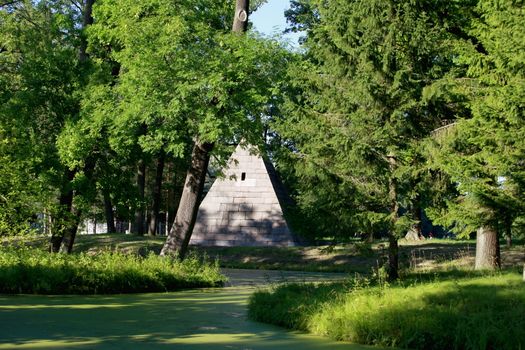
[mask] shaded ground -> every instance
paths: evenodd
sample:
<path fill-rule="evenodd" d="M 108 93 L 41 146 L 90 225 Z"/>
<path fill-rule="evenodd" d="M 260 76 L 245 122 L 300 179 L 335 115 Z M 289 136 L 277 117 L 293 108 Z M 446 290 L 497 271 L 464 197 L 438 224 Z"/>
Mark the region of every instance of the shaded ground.
<path fill-rule="evenodd" d="M 200 254 L 205 254 L 212 258 L 218 258 L 222 267 L 231 268 L 273 270 L 292 270 L 297 271 L 369 273 L 372 268 L 380 267 L 385 263 L 387 255 L 387 245 L 384 241 L 370 245 L 363 243 L 356 242 L 345 245 L 332 246 L 292 247 L 192 247 L 191 250 Z M 415 242 L 407 241 L 403 239 L 400 243 L 400 260 L 402 267 L 421 269 L 435 269 L 452 267 L 466 267 L 473 266 L 475 251 L 475 240 L 447 240 L 437 239 Z M 95 252 L 101 250 L 118 250 L 146 255 L 151 252 L 155 253 L 159 252 L 165 240 L 164 236 L 156 237 L 117 234 L 103 235 L 82 235 L 78 237 L 74 247 L 75 251 Z M 516 242 L 520 243 L 509 249 L 502 243 L 502 258 L 504 267 L 517 266 L 521 265 L 525 259 L 525 249 L 522 242 Z M 33 239 L 33 245 L 45 246 L 47 242 L 45 238 Z"/>
<path fill-rule="evenodd" d="M 433 269 L 444 268 L 453 266 L 457 268 L 466 267 L 474 267 L 475 252 L 476 248 L 475 241 L 470 241 L 453 244 L 449 241 L 433 240 L 418 244 L 405 242 L 406 245 L 400 247 L 401 259 L 407 267 L 421 269 Z M 521 266 L 525 260 L 525 248 L 521 245 L 516 245 L 509 248 L 503 245 L 501 247 L 502 266 L 505 268 L 516 266 Z"/>
<path fill-rule="evenodd" d="M 276 272 L 249 271 L 225 270 L 231 279 L 231 284 L 237 286 L 222 289 L 155 294 L 100 296 L 0 296 L 0 349 L 229 349 L 304 349 L 371 349 L 365 346 L 331 341 L 324 338 L 289 331 L 276 327 L 247 320 L 246 307 L 248 298 L 254 289 L 245 284 L 258 285 L 276 281 L 279 276 Z M 340 275 L 296 274 L 287 272 L 286 279 L 312 280 L 340 278 Z"/>

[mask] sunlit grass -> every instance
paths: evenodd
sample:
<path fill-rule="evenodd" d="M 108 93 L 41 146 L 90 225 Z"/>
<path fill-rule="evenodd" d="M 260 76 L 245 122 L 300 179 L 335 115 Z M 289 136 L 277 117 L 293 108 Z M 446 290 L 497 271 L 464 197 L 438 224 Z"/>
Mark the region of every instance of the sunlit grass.
<path fill-rule="evenodd" d="M 61 294 L 97 294 L 120 293 L 153 292 L 163 292 L 187 288 L 220 286 L 226 281 L 225 277 L 220 273 L 218 263 L 193 255 L 181 262 L 176 259 L 161 257 L 151 254 L 146 257 L 115 252 L 101 252 L 93 255 L 85 253 L 67 255 L 63 254 L 51 254 L 38 249 L 24 248 L 3 248 L 0 252 L 0 293 Z"/>
<path fill-rule="evenodd" d="M 480 277 L 465 276 L 458 278 L 459 274 L 453 274 L 443 281 L 437 275 L 423 279 L 411 278 L 408 283 L 391 285 L 369 285 L 365 282 L 328 285 L 292 285 L 280 286 L 273 290 L 256 292 L 250 302 L 250 316 L 257 320 L 328 336 L 334 339 L 375 345 L 422 349 L 519 349 L 525 347 L 525 286 L 519 274 L 509 272 Z"/>

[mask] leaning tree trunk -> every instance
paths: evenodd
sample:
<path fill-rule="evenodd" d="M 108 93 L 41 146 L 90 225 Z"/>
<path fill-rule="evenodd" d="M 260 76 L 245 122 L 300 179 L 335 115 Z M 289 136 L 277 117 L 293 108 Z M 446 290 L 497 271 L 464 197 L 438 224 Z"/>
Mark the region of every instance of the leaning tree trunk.
<path fill-rule="evenodd" d="M 390 171 L 389 188 L 389 195 L 391 215 L 391 225 L 388 236 L 389 240 L 388 255 L 388 279 L 391 281 L 395 280 L 399 278 L 399 258 L 398 238 L 395 232 L 395 228 L 398 218 L 399 205 L 397 198 L 397 183 L 393 174 L 396 167 L 396 160 L 394 155 L 389 155 L 388 159 Z"/>
<path fill-rule="evenodd" d="M 496 269 L 501 267 L 499 239 L 497 230 L 495 228 L 487 226 L 481 226 L 477 232 L 476 245 L 475 270 L 486 269 Z"/>
<path fill-rule="evenodd" d="M 199 201 L 202 194 L 210 156 L 210 153 L 214 147 L 214 143 L 201 143 L 197 140 L 193 148 L 190 168 L 187 173 L 185 184 L 175 219 L 166 241 L 161 251 L 161 255 L 168 255 L 177 252 L 180 259 L 184 259 L 194 227 L 197 215 L 199 205 Z M 249 4 L 249 0 L 236 0 L 236 4 L 234 18 L 231 32 L 240 34 L 246 32 L 248 24 Z"/>
<path fill-rule="evenodd" d="M 175 219 L 166 241 L 161 251 L 161 255 L 170 255 L 177 252 L 180 259 L 185 257 L 197 215 L 200 199 L 203 193 L 206 174 L 210 157 L 210 153 L 214 147 L 214 143 L 201 143 L 197 141 L 194 146 L 191 157 L 191 164 L 187 174 L 183 191 Z"/>
<path fill-rule="evenodd" d="M 157 160 L 157 167 L 156 172 L 155 183 L 153 191 L 152 206 L 151 216 L 148 229 L 148 235 L 156 235 L 158 225 L 160 221 L 159 216 L 160 207 L 162 199 L 162 182 L 164 169 L 165 159 L 165 153 L 161 152 Z"/>
<path fill-rule="evenodd" d="M 61 243 L 60 250 L 61 253 L 66 253 L 70 254 L 72 251 L 78 229 L 80 223 L 80 219 L 82 215 L 82 212 L 73 206 L 71 212 L 72 216 L 67 227 L 64 232 L 63 238 Z"/>

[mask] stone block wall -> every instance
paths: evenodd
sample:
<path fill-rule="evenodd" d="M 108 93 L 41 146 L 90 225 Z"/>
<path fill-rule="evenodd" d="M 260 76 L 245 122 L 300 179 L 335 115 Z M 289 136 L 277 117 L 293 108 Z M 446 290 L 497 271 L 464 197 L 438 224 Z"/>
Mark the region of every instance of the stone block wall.
<path fill-rule="evenodd" d="M 269 163 L 264 161 L 262 157 L 239 145 L 228 162 L 229 166 L 225 173 L 225 177 L 216 179 L 200 206 L 195 227 L 190 244 L 208 246 L 293 246 L 298 244 L 285 220 L 281 205 L 288 200 L 278 196 L 284 196 L 282 186 L 278 186 L 275 171 Z"/>

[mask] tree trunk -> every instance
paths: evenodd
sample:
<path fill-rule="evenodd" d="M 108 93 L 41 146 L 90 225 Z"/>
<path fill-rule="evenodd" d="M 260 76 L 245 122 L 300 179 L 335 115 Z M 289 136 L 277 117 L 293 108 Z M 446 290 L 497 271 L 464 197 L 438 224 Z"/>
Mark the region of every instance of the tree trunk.
<path fill-rule="evenodd" d="M 60 248 L 60 252 L 70 254 L 72 250 L 76 236 L 79 224 L 80 224 L 80 219 L 82 214 L 80 210 L 79 210 L 73 206 L 71 212 L 72 216 L 70 222 L 69 220 L 68 225 L 64 231 L 64 233 Z"/>
<path fill-rule="evenodd" d="M 136 209 L 135 216 L 134 233 L 141 236 L 145 234 L 144 225 L 145 220 L 144 209 L 145 190 L 146 174 L 146 165 L 143 159 L 141 159 L 138 164 L 137 179 L 137 184 L 139 196 L 139 200 L 140 202 L 138 208 Z"/>
<path fill-rule="evenodd" d="M 181 198 L 175 219 L 166 241 L 161 251 L 161 255 L 166 255 L 173 254 L 178 251 L 180 260 L 185 257 L 196 219 L 200 200 L 203 191 L 210 155 L 214 145 L 213 143 L 200 143 L 200 141 L 196 140 L 191 157 L 191 164 L 187 174 Z M 234 18 L 232 28 L 232 32 L 240 34 L 246 32 L 248 24 L 249 6 L 249 0 L 236 0 L 236 4 Z"/>
<path fill-rule="evenodd" d="M 234 19 L 232 27 L 232 32 L 237 33 L 242 33 L 246 32 L 248 24 L 249 2 L 249 0 L 236 0 L 235 12 Z"/>
<path fill-rule="evenodd" d="M 478 228 L 476 242 L 475 270 L 488 269 L 493 269 L 500 268 L 501 264 L 500 257 L 500 252 L 499 239 L 497 230 L 492 227 L 486 226 Z"/>
<path fill-rule="evenodd" d="M 71 187 L 71 183 L 77 173 L 74 170 L 66 169 L 64 175 L 63 183 L 61 193 L 59 197 L 59 209 L 53 216 L 52 221 L 50 245 L 50 252 L 57 253 L 60 251 L 61 245 L 68 227 L 68 222 L 74 219 L 71 215 L 73 204 L 73 190 Z"/>
<path fill-rule="evenodd" d="M 173 226 L 161 251 L 161 255 L 171 255 L 177 252 L 180 259 L 184 259 L 196 219 L 200 200 L 203 192 L 206 175 L 211 152 L 214 146 L 212 143 L 201 143 L 197 141 L 194 146 L 191 157 L 191 164 L 187 174 L 183 191 Z"/>
<path fill-rule="evenodd" d="M 71 212 L 70 220 L 67 221 L 67 226 L 64 232 L 62 243 L 60 248 L 60 252 L 71 253 L 76 236 L 78 228 L 82 216 L 82 212 L 78 207 L 77 209 L 73 204 L 70 208 L 70 214 Z M 96 159 L 94 155 L 90 155 L 85 161 L 84 169 L 83 170 L 86 178 L 91 182 L 95 169 L 96 163 Z M 73 192 L 71 192 L 71 203 L 73 199 Z"/>
<path fill-rule="evenodd" d="M 161 152 L 158 157 L 157 164 L 155 183 L 153 191 L 152 202 L 151 218 L 149 223 L 148 232 L 149 235 L 156 235 L 158 226 L 160 221 L 159 215 L 160 207 L 162 200 L 162 184 L 164 168 L 165 160 L 165 153 Z"/>
<path fill-rule="evenodd" d="M 85 3 L 83 11 L 83 19 L 82 28 L 85 29 L 93 23 L 92 10 L 95 0 L 85 0 Z M 87 49 L 87 39 L 84 31 L 81 35 L 81 41 L 79 51 L 79 61 L 83 63 L 88 60 L 88 54 L 86 53 Z"/>
<path fill-rule="evenodd" d="M 388 280 L 392 281 L 399 278 L 399 266 L 398 239 L 395 232 L 395 228 L 398 218 L 399 205 L 397 199 L 397 183 L 393 174 L 396 167 L 396 160 L 394 155 L 389 155 L 388 159 L 390 171 L 389 188 L 389 197 L 391 208 L 391 225 L 388 236 L 389 240 L 388 257 Z"/>
<path fill-rule="evenodd" d="M 104 189 L 104 195 L 103 193 L 104 199 L 105 215 L 106 219 L 107 229 L 107 233 L 116 233 L 115 222 L 114 217 L 113 206 L 111 200 L 111 198 L 108 191 Z"/>

